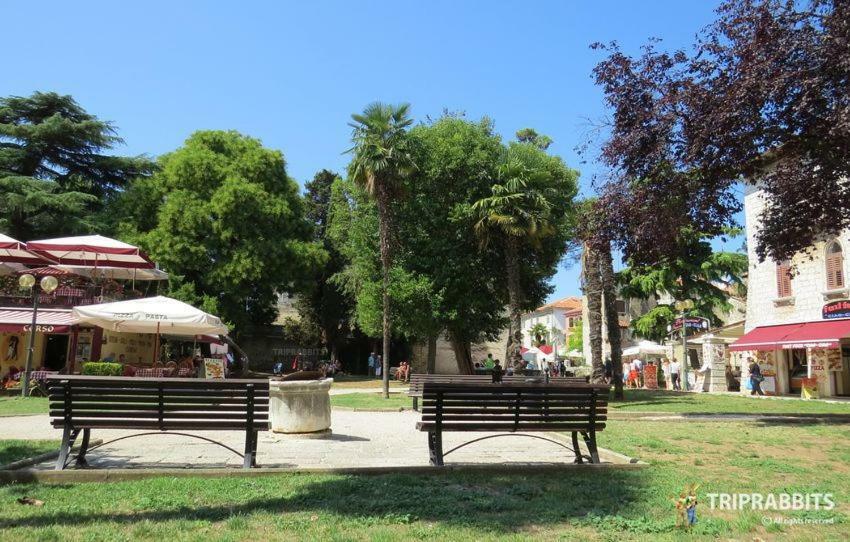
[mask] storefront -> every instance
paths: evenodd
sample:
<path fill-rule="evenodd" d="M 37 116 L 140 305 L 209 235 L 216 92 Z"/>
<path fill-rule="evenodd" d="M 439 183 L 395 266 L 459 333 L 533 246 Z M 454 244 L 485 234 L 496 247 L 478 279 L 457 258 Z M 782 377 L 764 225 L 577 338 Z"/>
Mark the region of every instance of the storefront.
<path fill-rule="evenodd" d="M 741 393 L 749 393 L 749 366 L 753 361 L 757 362 L 765 379 L 761 387 L 769 395 L 800 395 L 806 386 L 812 388 L 819 397 L 845 396 L 850 394 L 850 318 L 828 319 L 819 321 L 756 327 L 730 346 L 730 350 L 734 351 L 741 361 L 742 373 Z"/>
<path fill-rule="evenodd" d="M 38 311 L 32 363 L 34 369 L 60 370 L 64 369 L 76 348 L 76 341 L 79 331 L 73 324 L 70 310 L 56 309 L 43 309 Z M 0 378 L 8 373 L 11 367 L 22 368 L 26 362 L 30 331 L 32 324 L 32 310 L 12 308 L 8 309 L 0 309 Z"/>

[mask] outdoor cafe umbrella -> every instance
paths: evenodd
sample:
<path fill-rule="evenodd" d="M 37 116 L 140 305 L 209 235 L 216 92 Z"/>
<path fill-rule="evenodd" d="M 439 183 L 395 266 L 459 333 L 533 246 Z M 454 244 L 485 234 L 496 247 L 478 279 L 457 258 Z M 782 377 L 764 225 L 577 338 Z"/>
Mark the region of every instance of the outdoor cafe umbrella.
<path fill-rule="evenodd" d="M 44 265 L 50 261 L 30 251 L 25 243 L 16 240 L 4 234 L 0 234 L 0 264 L 11 264 Z"/>
<path fill-rule="evenodd" d="M 102 328 L 118 332 L 155 333 L 157 337 L 154 352 L 155 357 L 159 347 L 159 337 L 161 333 L 186 336 L 208 334 L 227 335 L 228 329 L 217 316 L 211 315 L 183 302 L 163 296 L 76 307 L 72 311 L 72 316 L 79 323 L 93 324 Z"/>
<path fill-rule="evenodd" d="M 52 261 L 52 263 L 64 265 L 94 267 L 115 267 L 143 269 L 154 269 L 155 265 L 144 252 L 137 247 L 121 241 L 98 235 L 86 235 L 27 242 L 27 250 Z"/>

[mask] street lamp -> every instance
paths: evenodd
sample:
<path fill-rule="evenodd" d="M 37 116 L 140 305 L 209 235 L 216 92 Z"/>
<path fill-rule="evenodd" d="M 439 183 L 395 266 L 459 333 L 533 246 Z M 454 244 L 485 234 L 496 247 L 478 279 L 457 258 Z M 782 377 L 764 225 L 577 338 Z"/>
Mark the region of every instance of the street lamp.
<path fill-rule="evenodd" d="M 29 378 L 31 370 L 37 322 L 37 315 L 39 296 L 39 290 L 49 294 L 56 290 L 58 286 L 58 280 L 53 276 L 44 276 L 37 285 L 36 278 L 31 274 L 27 273 L 20 276 L 19 281 L 19 286 L 25 290 L 32 290 L 33 304 L 33 311 L 25 369 L 22 381 L 22 396 L 26 398 L 29 394 Z"/>
<path fill-rule="evenodd" d="M 686 317 L 687 311 L 693 308 L 693 301 L 689 300 L 685 300 L 681 301 L 676 301 L 675 308 L 681 312 L 681 322 L 682 344 L 683 349 L 682 354 L 683 359 L 681 364 L 683 381 L 682 382 L 682 391 L 688 391 L 688 365 L 687 342 L 687 332 Z"/>

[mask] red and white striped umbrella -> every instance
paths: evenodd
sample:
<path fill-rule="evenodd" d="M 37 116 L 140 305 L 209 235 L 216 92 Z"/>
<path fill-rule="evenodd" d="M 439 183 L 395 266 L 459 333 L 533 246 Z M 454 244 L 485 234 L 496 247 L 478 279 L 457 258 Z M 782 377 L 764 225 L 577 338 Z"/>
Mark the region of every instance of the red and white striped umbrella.
<path fill-rule="evenodd" d="M 44 265 L 51 262 L 50 260 L 35 254 L 28 249 L 25 243 L 16 240 L 4 234 L 0 234 L 0 264 Z"/>
<path fill-rule="evenodd" d="M 156 267 L 144 251 L 137 247 L 114 239 L 98 235 L 88 235 L 27 242 L 26 246 L 28 250 L 57 264 L 75 266 L 100 267 L 114 267 L 144 269 L 152 269 Z"/>

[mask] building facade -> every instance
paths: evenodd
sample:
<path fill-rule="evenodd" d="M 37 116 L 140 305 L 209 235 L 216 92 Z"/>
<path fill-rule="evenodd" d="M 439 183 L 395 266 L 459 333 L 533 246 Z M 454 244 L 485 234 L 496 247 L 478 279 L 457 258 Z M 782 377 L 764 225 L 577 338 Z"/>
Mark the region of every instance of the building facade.
<path fill-rule="evenodd" d="M 567 346 L 571 334 L 579 328 L 582 317 L 582 297 L 567 297 L 537 308 L 532 312 L 522 315 L 521 320 L 523 339 L 523 347 L 530 348 L 539 344 L 556 345 L 558 355 L 566 356 Z"/>
<path fill-rule="evenodd" d="M 756 186 L 748 186 L 744 195 L 748 254 L 750 260 L 746 314 L 745 335 L 730 347 L 742 366 L 742 385 L 748 378 L 748 365 L 754 361 L 758 362 L 766 378 L 763 387 L 767 392 L 777 394 L 800 394 L 804 386 L 816 387 L 819 397 L 850 395 L 850 284 L 847 279 L 850 264 L 847 255 L 850 250 L 850 231 L 843 231 L 839 236 L 821 239 L 805 253 L 801 253 L 786 261 L 758 260 L 755 250 L 761 215 L 765 205 L 765 194 Z M 742 393 L 750 393 L 743 384 Z"/>

